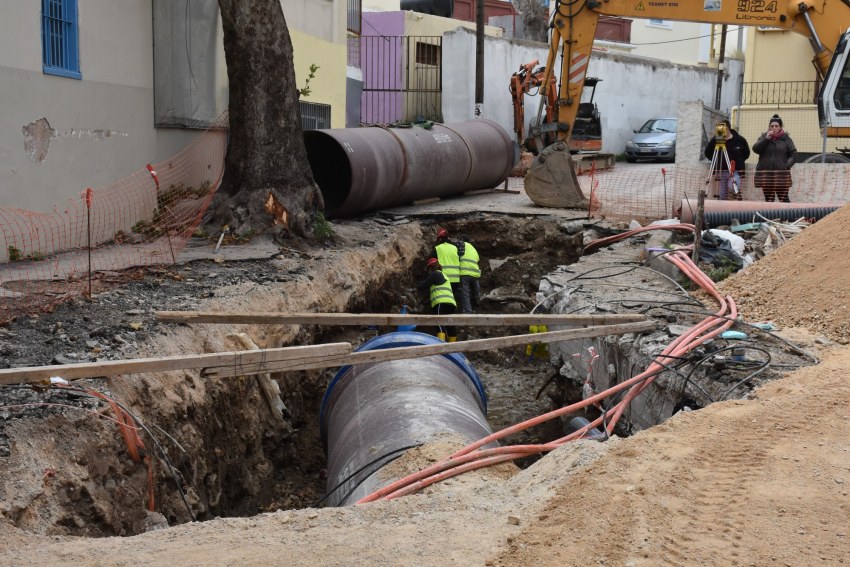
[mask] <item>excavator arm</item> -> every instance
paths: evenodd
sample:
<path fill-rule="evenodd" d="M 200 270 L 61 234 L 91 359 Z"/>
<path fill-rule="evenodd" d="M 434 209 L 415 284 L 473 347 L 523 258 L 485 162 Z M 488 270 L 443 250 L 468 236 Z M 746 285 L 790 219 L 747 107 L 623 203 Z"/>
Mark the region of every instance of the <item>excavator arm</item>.
<path fill-rule="evenodd" d="M 557 137 L 557 141 L 540 152 L 526 176 L 525 190 L 532 201 L 541 206 L 572 208 L 587 208 L 588 202 L 578 183 L 574 164 L 569 155 L 568 142 L 578 111 L 598 21 L 601 15 L 751 26 L 767 26 L 789 30 L 809 38 L 814 50 L 813 62 L 825 86 L 838 82 L 829 74 L 838 75 L 844 69 L 833 65 L 833 47 L 842 46 L 840 42 L 850 26 L 850 0 L 681 0 L 675 1 L 647 0 L 556 0 L 551 20 L 551 39 L 543 84 L 552 79 L 549 75 L 560 69 L 557 79 L 557 96 L 553 121 L 538 126 L 544 133 L 549 132 Z M 828 128 L 829 135 L 850 134 L 850 112 L 848 112 L 848 128 Z M 821 109 L 822 122 L 828 122 L 830 113 Z M 847 76 L 850 83 L 850 70 Z"/>
<path fill-rule="evenodd" d="M 545 107 L 545 122 L 551 122 L 554 118 L 557 87 L 554 75 L 548 74 L 548 81 L 544 84 L 543 79 L 547 74 L 544 67 L 536 67 L 540 61 L 536 59 L 528 63 L 522 64 L 517 72 L 513 74 L 510 84 L 510 89 L 514 112 L 514 130 L 517 136 L 517 144 L 521 147 L 535 150 L 542 149 L 542 144 L 536 143 L 533 138 L 525 139 L 524 95 L 535 92 L 543 97 L 543 103 Z"/>

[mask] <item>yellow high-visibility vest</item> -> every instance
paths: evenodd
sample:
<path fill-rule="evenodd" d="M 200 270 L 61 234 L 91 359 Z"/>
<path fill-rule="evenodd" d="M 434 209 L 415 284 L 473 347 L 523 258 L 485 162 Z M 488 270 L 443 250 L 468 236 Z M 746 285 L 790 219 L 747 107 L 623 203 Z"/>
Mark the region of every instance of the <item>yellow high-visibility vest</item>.
<path fill-rule="evenodd" d="M 439 304 L 446 303 L 456 306 L 457 304 L 452 291 L 450 283 L 446 278 L 443 283 L 438 285 L 430 285 L 430 301 L 432 308 Z"/>
<path fill-rule="evenodd" d="M 457 249 L 455 245 L 448 242 L 444 242 L 434 247 L 443 273 L 450 283 L 459 283 L 460 273 L 460 266 Z"/>
<path fill-rule="evenodd" d="M 459 259 L 461 276 L 470 276 L 476 278 L 480 278 L 479 259 L 479 254 L 472 244 L 466 242 L 464 245 L 464 254 Z"/>

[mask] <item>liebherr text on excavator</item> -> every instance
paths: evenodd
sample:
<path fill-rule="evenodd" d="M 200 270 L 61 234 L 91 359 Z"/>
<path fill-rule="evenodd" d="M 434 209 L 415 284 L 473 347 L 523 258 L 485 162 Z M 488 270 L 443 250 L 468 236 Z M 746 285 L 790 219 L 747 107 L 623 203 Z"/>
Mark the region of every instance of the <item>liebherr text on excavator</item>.
<path fill-rule="evenodd" d="M 795 32 L 809 38 L 814 51 L 813 62 L 822 84 L 818 99 L 820 122 L 829 137 L 850 138 L 850 108 L 844 104 L 845 95 L 850 95 L 850 69 L 848 65 L 848 37 L 850 33 L 850 0 L 826 0 L 776 1 L 732 0 L 655 2 L 647 0 L 556 0 L 552 19 L 550 49 L 545 67 L 546 75 L 539 80 L 544 86 L 550 81 L 559 54 L 561 58 L 558 80 L 557 101 L 552 121 L 539 126 L 558 140 L 539 152 L 525 178 L 525 191 L 536 204 L 549 207 L 586 208 L 589 201 L 580 188 L 568 147 L 568 142 L 576 120 L 598 20 L 603 15 L 723 24 L 775 27 Z"/>

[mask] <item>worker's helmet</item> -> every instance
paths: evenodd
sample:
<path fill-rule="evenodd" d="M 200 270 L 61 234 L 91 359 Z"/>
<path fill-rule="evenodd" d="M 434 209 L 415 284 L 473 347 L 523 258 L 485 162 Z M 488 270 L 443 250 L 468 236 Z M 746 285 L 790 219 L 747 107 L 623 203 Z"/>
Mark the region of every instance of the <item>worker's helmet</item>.
<path fill-rule="evenodd" d="M 437 258 L 431 258 L 427 260 L 427 267 L 430 268 L 435 268 L 439 269 L 440 266 Z"/>
<path fill-rule="evenodd" d="M 447 230 L 442 228 L 438 230 L 437 235 L 437 239 L 446 238 L 448 238 L 449 235 Z"/>

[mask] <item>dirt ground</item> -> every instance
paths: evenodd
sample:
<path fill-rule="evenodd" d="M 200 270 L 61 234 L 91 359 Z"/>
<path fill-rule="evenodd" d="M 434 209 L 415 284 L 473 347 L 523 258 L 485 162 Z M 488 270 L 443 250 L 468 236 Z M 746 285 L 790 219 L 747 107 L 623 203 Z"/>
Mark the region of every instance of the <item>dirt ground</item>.
<path fill-rule="evenodd" d="M 845 348 L 826 355 L 822 364 L 761 388 L 755 400 L 722 402 L 700 411 L 680 414 L 659 427 L 605 444 L 584 441 L 559 449 L 529 468 L 508 477 L 505 472 L 483 472 L 464 476 L 421 494 L 394 501 L 337 509 L 308 509 L 182 525 L 129 538 L 88 539 L 35 536 L 3 528 L 3 564 L 150 565 L 453 565 L 839 565 L 848 560 L 850 529 L 850 411 L 850 384 L 846 379 L 850 350 Z"/>
<path fill-rule="evenodd" d="M 167 564 L 172 565 L 562 565 L 838 565 L 850 560 L 850 383 L 846 378 L 850 362 L 850 348 L 834 344 L 847 338 L 846 300 L 850 289 L 850 256 L 842 239 L 850 223 L 850 209 L 844 208 L 813 226 L 769 256 L 723 283 L 722 289 L 740 301 L 748 320 L 772 320 L 791 338 L 820 357 L 822 362 L 759 388 L 749 399 L 721 402 L 695 412 L 681 412 L 660 426 L 605 443 L 583 441 L 564 446 L 523 470 L 508 465 L 464 475 L 398 500 L 337 509 L 309 508 L 272 511 L 249 517 L 190 522 L 132 537 L 87 538 L 37 534 L 0 521 L 0 565 L 70 564 L 81 565 Z M 255 286 L 271 287 L 275 294 L 288 293 L 285 300 L 266 294 L 269 310 L 306 306 L 319 310 L 357 307 L 338 295 L 351 272 L 335 262 L 350 256 L 353 264 L 421 257 L 422 251 L 403 243 L 422 236 L 419 227 L 404 226 L 372 228 L 389 233 L 356 246 L 311 253 L 288 254 L 286 278 L 279 269 L 262 281 L 239 281 L 210 291 L 219 299 L 228 298 L 235 309 Z M 132 343 L 132 353 L 164 348 L 181 329 L 161 329 L 150 323 L 150 307 L 116 318 L 107 334 L 126 334 L 126 324 L 142 316 L 150 335 Z M 34 508 L 55 491 L 47 488 L 56 479 L 35 467 L 31 472 L 43 490 L 17 490 L 5 476 L 2 486 L 4 504 L 30 493 Z M 451 447 L 434 444 L 395 463 L 412 471 L 451 452 Z M 512 296 L 519 304 L 540 276 L 526 258 L 512 277 L 523 282 Z M 223 350 L 208 328 L 192 339 L 171 347 Z M 186 378 L 177 382 L 180 397 L 202 386 Z M 200 309 L 206 303 L 186 296 L 181 309 Z M 14 456 L 25 440 L 14 436 L 8 451 Z M 142 472 L 130 468 L 111 471 L 112 477 Z M 78 475 L 89 474 L 84 462 L 76 462 Z M 4 354 L 10 361 L 45 362 Z M 395 230 L 409 232 L 400 245 Z M 150 395 L 172 396 L 161 387 Z M 45 317 L 27 324 L 42 328 Z M 285 400 L 296 411 L 298 400 Z M 82 417 L 72 423 L 82 428 Z"/>

